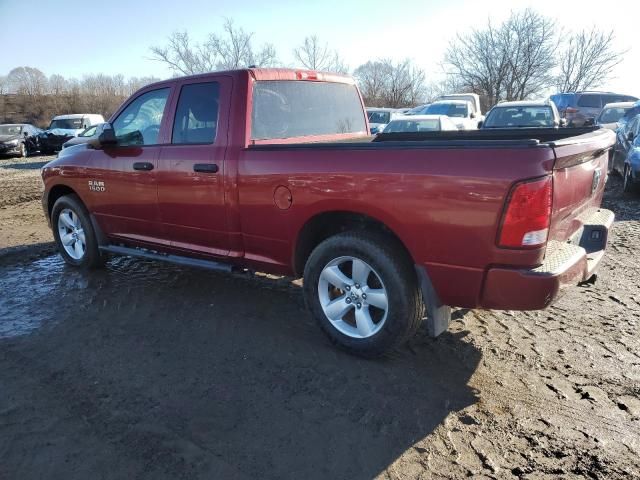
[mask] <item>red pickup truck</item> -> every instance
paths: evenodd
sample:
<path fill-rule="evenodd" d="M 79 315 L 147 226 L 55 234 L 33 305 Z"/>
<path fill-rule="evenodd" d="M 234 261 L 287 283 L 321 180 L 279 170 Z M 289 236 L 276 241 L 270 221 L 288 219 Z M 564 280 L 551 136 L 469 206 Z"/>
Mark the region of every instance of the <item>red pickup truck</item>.
<path fill-rule="evenodd" d="M 108 254 L 139 256 L 220 270 L 243 268 L 304 277 L 304 294 L 310 311 L 333 343 L 362 356 L 378 356 L 404 343 L 425 319 L 429 333 L 435 336 L 447 329 L 452 307 L 525 310 L 546 308 L 564 286 L 589 280 L 602 257 L 614 214 L 599 208 L 606 179 L 608 151 L 615 141 L 612 131 L 593 129 L 556 129 L 390 134 L 368 137 L 367 118 L 360 93 L 351 77 L 283 69 L 247 69 L 173 79 L 147 86 L 126 101 L 105 126 L 98 140 L 65 149 L 41 171 L 45 186 L 43 205 L 62 257 L 69 264 L 84 268 L 100 266 Z"/>

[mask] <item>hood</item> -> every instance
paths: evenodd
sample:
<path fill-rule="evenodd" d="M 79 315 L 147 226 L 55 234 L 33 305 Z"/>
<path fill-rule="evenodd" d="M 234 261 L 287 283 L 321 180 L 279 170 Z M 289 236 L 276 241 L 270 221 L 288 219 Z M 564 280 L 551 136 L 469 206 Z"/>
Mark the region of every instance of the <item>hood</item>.
<path fill-rule="evenodd" d="M 83 129 L 66 129 L 56 128 L 51 130 L 47 130 L 40 135 L 44 135 L 65 136 L 71 136 L 75 137 L 79 133 L 83 131 Z"/>
<path fill-rule="evenodd" d="M 19 135 L 0 135 L 0 142 L 2 142 L 2 143 L 10 141 L 21 138 L 21 136 Z"/>

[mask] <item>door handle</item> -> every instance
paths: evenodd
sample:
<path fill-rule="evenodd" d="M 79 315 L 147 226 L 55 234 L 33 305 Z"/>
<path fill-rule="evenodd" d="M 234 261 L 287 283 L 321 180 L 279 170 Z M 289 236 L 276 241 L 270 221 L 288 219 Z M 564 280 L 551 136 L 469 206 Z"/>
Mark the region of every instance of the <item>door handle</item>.
<path fill-rule="evenodd" d="M 143 171 L 150 171 L 154 169 L 154 165 L 152 163 L 148 162 L 136 162 L 132 165 L 134 170 Z"/>
<path fill-rule="evenodd" d="M 219 170 L 218 166 L 219 165 L 215 164 L 203 163 L 205 164 L 194 164 L 193 168 L 194 172 L 205 173 L 210 173 L 214 174 L 218 172 Z"/>

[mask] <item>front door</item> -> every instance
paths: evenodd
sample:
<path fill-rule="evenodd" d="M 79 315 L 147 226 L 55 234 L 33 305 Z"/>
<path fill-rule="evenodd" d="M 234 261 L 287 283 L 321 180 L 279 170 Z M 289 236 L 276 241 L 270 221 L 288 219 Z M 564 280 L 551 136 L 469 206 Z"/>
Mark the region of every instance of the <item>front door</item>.
<path fill-rule="evenodd" d="M 120 113 L 112 123 L 118 144 L 93 152 L 90 161 L 91 167 L 88 173 L 88 186 L 97 219 L 107 235 L 135 242 L 157 243 L 161 237 L 157 198 L 157 169 L 167 116 L 165 112 L 170 97 L 171 87 L 166 87 L 143 92 L 132 100 Z"/>
<path fill-rule="evenodd" d="M 183 250 L 194 251 L 217 256 L 226 256 L 229 251 L 229 239 L 225 205 L 224 178 L 224 162 L 227 144 L 228 116 L 232 82 L 231 77 L 221 76 L 202 80 L 186 80 L 179 83 L 171 111 L 175 112 L 172 121 L 171 142 L 162 148 L 158 162 L 158 193 L 159 213 L 165 237 L 169 240 L 172 247 Z"/>

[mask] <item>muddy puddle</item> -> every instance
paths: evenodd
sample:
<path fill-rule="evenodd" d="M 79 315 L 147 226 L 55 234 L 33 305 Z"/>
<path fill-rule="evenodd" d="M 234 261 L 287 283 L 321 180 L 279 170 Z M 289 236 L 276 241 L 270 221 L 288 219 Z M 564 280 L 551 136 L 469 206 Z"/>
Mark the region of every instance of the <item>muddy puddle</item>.
<path fill-rule="evenodd" d="M 261 288 L 298 291 L 291 279 L 248 273 L 220 274 L 194 268 L 186 268 L 167 263 L 127 257 L 113 257 L 107 263 L 105 268 L 86 272 L 67 266 L 59 255 L 55 254 L 29 263 L 19 263 L 0 269 L 0 307 L 0 339 L 28 334 L 41 327 L 75 315 L 90 315 L 93 307 L 108 307 L 117 311 L 135 309 L 146 299 L 159 295 L 165 299 L 173 297 L 178 298 L 186 292 L 200 292 L 201 296 L 195 307 L 206 307 L 208 302 L 215 294 L 215 288 L 212 282 L 247 282 Z"/>

